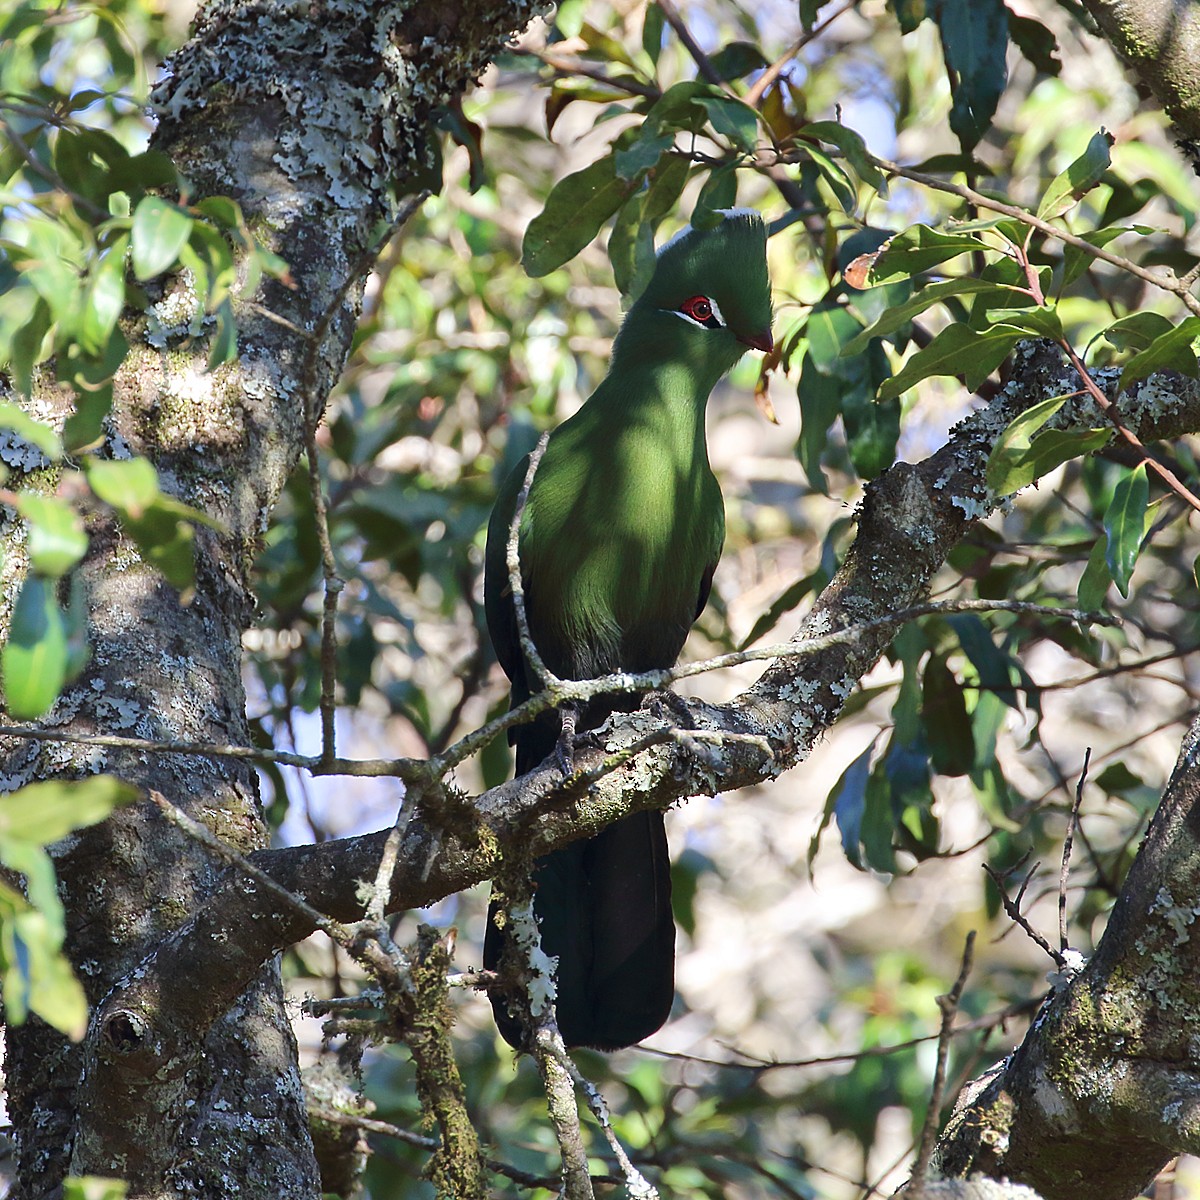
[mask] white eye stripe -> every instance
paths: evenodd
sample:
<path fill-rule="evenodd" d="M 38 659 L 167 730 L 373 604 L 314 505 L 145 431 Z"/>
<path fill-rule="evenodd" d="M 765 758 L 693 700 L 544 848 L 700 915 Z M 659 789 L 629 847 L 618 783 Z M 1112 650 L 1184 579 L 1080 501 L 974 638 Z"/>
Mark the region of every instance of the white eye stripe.
<path fill-rule="evenodd" d="M 713 315 L 721 326 L 725 327 L 727 324 L 719 307 L 715 299 L 709 298 L 709 302 Z"/>

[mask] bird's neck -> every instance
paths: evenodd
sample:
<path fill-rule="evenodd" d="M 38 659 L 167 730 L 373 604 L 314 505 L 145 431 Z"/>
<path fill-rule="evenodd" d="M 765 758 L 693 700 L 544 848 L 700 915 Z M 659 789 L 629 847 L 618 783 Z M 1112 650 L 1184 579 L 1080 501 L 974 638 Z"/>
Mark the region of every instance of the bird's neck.
<path fill-rule="evenodd" d="M 709 394 L 715 382 L 699 377 L 691 364 L 676 359 L 630 363 L 615 357 L 610 372 L 584 407 L 596 409 L 596 416 L 607 422 L 617 422 L 622 429 L 636 429 L 659 443 L 672 459 L 681 463 L 689 461 L 707 463 L 705 432 L 705 412 Z"/>

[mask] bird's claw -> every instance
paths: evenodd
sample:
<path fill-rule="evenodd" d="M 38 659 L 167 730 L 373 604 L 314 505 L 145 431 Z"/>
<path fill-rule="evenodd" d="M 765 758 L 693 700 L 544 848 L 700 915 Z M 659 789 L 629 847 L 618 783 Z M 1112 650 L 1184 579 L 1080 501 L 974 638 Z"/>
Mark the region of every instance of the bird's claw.
<path fill-rule="evenodd" d="M 570 776 L 574 770 L 574 755 L 578 712 L 573 707 L 564 706 L 561 711 L 561 727 L 555 750 L 558 765 L 564 777 Z"/>

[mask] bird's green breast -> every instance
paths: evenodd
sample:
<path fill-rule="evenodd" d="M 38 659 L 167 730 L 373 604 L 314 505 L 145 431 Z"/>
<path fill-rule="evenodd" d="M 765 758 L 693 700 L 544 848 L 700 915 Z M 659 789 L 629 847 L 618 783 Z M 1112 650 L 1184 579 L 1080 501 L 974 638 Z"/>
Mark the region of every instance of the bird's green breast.
<path fill-rule="evenodd" d="M 522 524 L 521 553 L 531 632 L 549 666 L 560 674 L 583 677 L 611 670 L 639 670 L 672 665 L 695 617 L 700 594 L 720 552 L 724 534 L 723 502 L 708 462 L 703 429 L 705 394 L 697 397 L 686 371 L 657 371 L 647 379 L 610 377 L 582 410 L 553 433 L 532 488 Z"/>

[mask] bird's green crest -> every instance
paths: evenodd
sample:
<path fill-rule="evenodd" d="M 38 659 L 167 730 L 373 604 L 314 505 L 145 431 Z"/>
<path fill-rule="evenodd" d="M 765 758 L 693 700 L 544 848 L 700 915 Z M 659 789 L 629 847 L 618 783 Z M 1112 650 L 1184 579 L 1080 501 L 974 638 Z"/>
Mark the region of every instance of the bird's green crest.
<path fill-rule="evenodd" d="M 716 300 L 732 331 L 739 334 L 758 334 L 771 328 L 770 288 L 766 260 L 766 231 L 761 215 L 751 209 L 726 210 L 718 224 L 706 229 L 688 227 L 660 248 L 652 278 L 638 303 L 670 311 L 690 295 L 704 295 Z"/>

